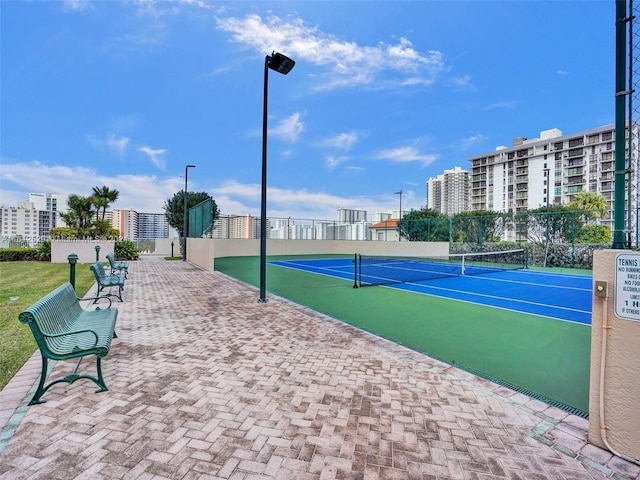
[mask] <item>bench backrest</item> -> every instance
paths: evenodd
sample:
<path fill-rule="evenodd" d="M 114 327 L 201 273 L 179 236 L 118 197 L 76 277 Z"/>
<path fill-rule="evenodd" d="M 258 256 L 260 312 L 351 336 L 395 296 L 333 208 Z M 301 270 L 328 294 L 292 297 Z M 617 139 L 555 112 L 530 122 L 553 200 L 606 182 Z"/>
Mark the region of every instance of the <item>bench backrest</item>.
<path fill-rule="evenodd" d="M 106 274 L 103 266 L 102 263 L 98 261 L 93 264 L 90 268 L 94 273 L 96 277 L 106 277 Z"/>
<path fill-rule="evenodd" d="M 33 304 L 25 310 L 19 314 L 19 320 L 29 325 L 40 348 L 47 348 L 47 344 L 42 334 L 53 335 L 68 331 L 73 323 L 72 320 L 76 318 L 82 312 L 82 308 L 79 302 L 74 289 L 70 283 L 65 283 Z"/>
<path fill-rule="evenodd" d="M 110 253 L 106 255 L 107 260 L 108 260 L 111 267 L 112 268 L 114 268 L 115 260 L 114 255 L 111 253 Z"/>

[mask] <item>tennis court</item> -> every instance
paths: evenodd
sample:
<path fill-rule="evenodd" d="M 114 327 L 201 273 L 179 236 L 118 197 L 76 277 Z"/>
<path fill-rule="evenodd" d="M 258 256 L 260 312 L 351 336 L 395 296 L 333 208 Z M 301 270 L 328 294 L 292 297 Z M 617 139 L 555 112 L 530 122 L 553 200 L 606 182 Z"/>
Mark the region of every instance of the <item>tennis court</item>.
<path fill-rule="evenodd" d="M 440 265 L 413 260 L 388 258 L 376 261 L 374 266 L 367 267 L 367 273 L 362 274 L 352 259 L 320 259 L 275 261 L 270 263 L 278 266 L 347 279 L 352 279 L 360 286 L 374 284 L 416 293 L 467 302 L 589 325 L 591 321 L 592 276 L 550 273 L 524 269 L 504 270 L 497 268 L 470 273 L 474 266 L 466 266 L 467 274 L 461 275 L 455 272 L 455 267 L 447 264 L 445 273 Z M 420 280 L 425 274 L 429 277 L 441 277 Z M 404 281 L 408 274 L 410 281 Z"/>
<path fill-rule="evenodd" d="M 562 408 L 569 407 L 575 409 L 573 413 L 582 414 L 588 410 L 591 330 L 590 323 L 591 275 L 567 274 L 534 270 L 505 271 L 467 277 L 396 283 L 391 286 L 354 288 L 356 263 L 353 256 L 336 255 L 268 256 L 266 289 L 269 294 L 275 294 L 462 368 Z M 260 265 L 259 257 L 225 257 L 216 259 L 214 269 L 258 287 Z M 504 304 L 493 306 L 500 299 Z"/>

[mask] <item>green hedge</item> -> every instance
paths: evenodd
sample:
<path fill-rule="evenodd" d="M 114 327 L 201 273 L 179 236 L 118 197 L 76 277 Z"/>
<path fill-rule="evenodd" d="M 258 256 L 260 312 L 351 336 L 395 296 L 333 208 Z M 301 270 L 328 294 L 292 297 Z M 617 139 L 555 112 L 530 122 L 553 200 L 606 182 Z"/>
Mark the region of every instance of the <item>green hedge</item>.
<path fill-rule="evenodd" d="M 0 251 L 0 261 L 35 261 L 39 260 L 39 250 L 36 248 L 2 248 Z"/>

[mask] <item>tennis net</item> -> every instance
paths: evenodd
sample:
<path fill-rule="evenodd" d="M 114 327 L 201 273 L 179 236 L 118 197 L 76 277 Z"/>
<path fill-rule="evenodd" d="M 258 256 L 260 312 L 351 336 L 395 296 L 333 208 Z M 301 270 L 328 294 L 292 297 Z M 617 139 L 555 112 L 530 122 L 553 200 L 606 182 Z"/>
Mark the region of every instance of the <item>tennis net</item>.
<path fill-rule="evenodd" d="M 442 256 L 418 257 L 372 256 L 357 254 L 355 260 L 356 264 L 354 285 L 361 286 L 386 285 L 390 284 L 415 282 L 441 278 L 455 277 L 465 275 L 478 275 L 507 270 L 523 269 L 526 265 L 524 249 L 493 252 L 454 254 Z"/>

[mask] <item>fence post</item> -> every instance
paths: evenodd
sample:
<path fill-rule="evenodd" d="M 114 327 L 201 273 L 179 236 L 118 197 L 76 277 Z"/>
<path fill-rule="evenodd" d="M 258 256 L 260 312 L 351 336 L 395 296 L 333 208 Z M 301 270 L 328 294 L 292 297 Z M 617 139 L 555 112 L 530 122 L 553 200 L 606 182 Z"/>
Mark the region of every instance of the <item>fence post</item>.
<path fill-rule="evenodd" d="M 571 261 L 572 267 L 575 267 L 575 215 L 575 211 L 572 210 L 571 213 L 571 237 L 572 235 L 571 242 Z"/>

